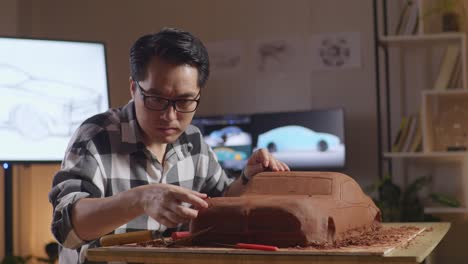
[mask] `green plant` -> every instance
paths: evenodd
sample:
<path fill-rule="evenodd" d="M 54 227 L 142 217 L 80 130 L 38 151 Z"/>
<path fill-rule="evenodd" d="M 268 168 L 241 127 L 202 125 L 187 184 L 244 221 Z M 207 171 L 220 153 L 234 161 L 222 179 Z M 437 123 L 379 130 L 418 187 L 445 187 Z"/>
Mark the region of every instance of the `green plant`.
<path fill-rule="evenodd" d="M 423 13 L 422 19 L 435 15 L 438 15 L 442 17 L 444 29 L 449 31 L 452 30 L 459 30 L 460 26 L 464 24 L 465 17 L 466 17 L 464 4 L 462 0 L 438 0 L 434 6 L 429 8 L 428 10 Z"/>
<path fill-rule="evenodd" d="M 1 264 L 24 264 L 30 262 L 28 261 L 32 259 L 32 256 L 23 257 L 19 256 L 7 256 L 2 260 Z"/>
<path fill-rule="evenodd" d="M 419 194 L 421 190 L 429 184 L 432 180 L 430 176 L 423 176 L 416 179 L 408 185 L 406 189 L 402 191 L 400 187 L 394 183 L 393 183 L 391 175 L 385 175 L 381 180 L 365 189 L 369 193 L 373 193 L 378 192 L 378 198 L 373 198 L 376 205 L 381 209 L 383 221 L 388 222 L 409 222 L 432 221 L 437 221 L 438 219 L 432 215 L 424 213 L 424 207 Z M 433 192 L 428 195 L 435 202 L 446 206 L 459 207 L 460 203 L 454 198 L 444 194 Z"/>
<path fill-rule="evenodd" d="M 1 264 L 24 264 L 28 263 L 31 259 L 35 259 L 41 262 L 52 264 L 56 263 L 56 262 L 58 258 L 58 244 L 55 242 L 49 242 L 45 247 L 45 251 L 48 257 L 46 258 L 38 257 L 34 257 L 29 255 L 25 257 L 19 256 L 6 256 L 0 263 Z"/>

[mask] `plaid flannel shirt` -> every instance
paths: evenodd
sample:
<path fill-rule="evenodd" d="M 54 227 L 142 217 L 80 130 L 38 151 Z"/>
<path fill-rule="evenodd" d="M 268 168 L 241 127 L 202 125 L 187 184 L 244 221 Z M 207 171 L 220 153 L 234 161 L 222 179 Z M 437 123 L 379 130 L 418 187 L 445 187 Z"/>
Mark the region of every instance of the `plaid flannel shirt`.
<path fill-rule="evenodd" d="M 82 241 L 76 234 L 71 223 L 71 213 L 73 205 L 81 198 L 101 198 L 111 196 L 138 186 L 155 183 L 162 183 L 171 184 L 206 193 L 210 196 L 220 196 L 232 181 L 225 173 L 219 164 L 213 151 L 204 141 L 199 129 L 191 124 L 175 143 L 168 144 L 163 167 L 153 154 L 148 150 L 142 142 L 141 131 L 136 119 L 134 102 L 130 101 L 127 105 L 117 109 L 111 109 L 88 119 L 75 132 L 69 144 L 60 170 L 54 177 L 52 189 L 48 197 L 53 206 L 52 232 L 57 240 L 62 246 L 60 253 L 60 263 L 82 263 L 86 262 L 84 254 L 87 248 L 95 246 L 95 241 Z M 142 215 L 116 229 L 113 233 L 123 233 L 131 231 L 160 228 L 159 223 L 146 215 Z M 160 231 L 166 228 L 162 225 Z"/>

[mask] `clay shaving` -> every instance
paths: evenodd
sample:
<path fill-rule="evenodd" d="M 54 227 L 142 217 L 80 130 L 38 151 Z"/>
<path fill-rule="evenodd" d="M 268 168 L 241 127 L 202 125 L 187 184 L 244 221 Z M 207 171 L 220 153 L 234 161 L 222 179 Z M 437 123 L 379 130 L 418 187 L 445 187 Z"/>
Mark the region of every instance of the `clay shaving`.
<path fill-rule="evenodd" d="M 311 243 L 307 246 L 303 247 L 299 246 L 293 248 L 298 249 L 308 249 L 312 248 L 317 249 L 333 249 L 351 247 L 382 247 L 399 245 L 410 238 L 414 234 L 418 232 L 420 228 L 413 226 L 389 227 L 384 227 L 377 225 L 367 228 L 353 229 L 344 233 L 343 238 L 332 243 Z M 165 247 L 165 244 L 172 241 L 171 238 L 167 238 L 164 243 L 161 239 L 143 243 L 138 243 L 137 246 L 144 247 Z M 430 232 L 430 229 L 426 229 L 425 232 Z"/>
<path fill-rule="evenodd" d="M 343 239 L 338 240 L 333 243 L 311 243 L 306 247 L 295 247 L 305 249 L 309 248 L 324 249 L 332 249 L 350 247 L 381 247 L 398 245 L 420 230 L 420 228 L 413 226 L 389 227 L 373 226 L 370 228 L 349 230 L 343 234 Z"/>

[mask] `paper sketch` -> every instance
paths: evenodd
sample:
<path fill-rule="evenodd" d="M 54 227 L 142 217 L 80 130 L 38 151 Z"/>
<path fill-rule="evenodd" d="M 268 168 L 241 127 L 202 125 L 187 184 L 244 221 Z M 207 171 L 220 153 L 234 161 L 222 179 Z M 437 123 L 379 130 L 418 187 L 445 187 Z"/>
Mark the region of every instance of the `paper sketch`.
<path fill-rule="evenodd" d="M 209 54 L 211 71 L 213 75 L 228 74 L 239 74 L 241 68 L 242 56 L 242 43 L 237 40 L 227 40 L 223 41 L 207 43 L 206 46 Z"/>
<path fill-rule="evenodd" d="M 256 61 L 255 63 L 258 73 L 264 73 L 289 72 L 296 71 L 301 67 L 301 55 L 303 52 L 303 46 L 299 40 L 292 38 L 287 39 L 269 40 L 260 40 L 255 43 L 255 57 Z"/>
<path fill-rule="evenodd" d="M 309 46 L 311 50 L 311 57 L 310 64 L 312 70 L 328 70 L 350 68 L 357 68 L 361 67 L 361 51 L 360 34 L 357 32 L 347 32 L 343 33 L 339 33 L 314 35 L 310 39 Z"/>

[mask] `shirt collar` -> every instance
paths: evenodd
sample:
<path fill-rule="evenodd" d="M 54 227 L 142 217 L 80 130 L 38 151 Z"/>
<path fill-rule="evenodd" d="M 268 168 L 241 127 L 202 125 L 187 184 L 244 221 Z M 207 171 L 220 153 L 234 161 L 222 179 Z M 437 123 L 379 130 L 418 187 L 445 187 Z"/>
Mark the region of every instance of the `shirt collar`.
<path fill-rule="evenodd" d="M 172 156 L 176 155 L 178 159 L 178 160 L 182 160 L 192 155 L 191 152 L 193 148 L 193 144 L 192 143 L 188 141 L 187 136 L 185 131 L 176 141 L 172 143 L 167 145 L 166 154 L 166 159 L 170 159 Z"/>
<path fill-rule="evenodd" d="M 126 153 L 132 153 L 141 150 L 145 148 L 143 141 L 142 132 L 136 118 L 135 105 L 133 100 L 131 100 L 121 108 L 120 116 L 121 144 L 120 151 Z"/>

